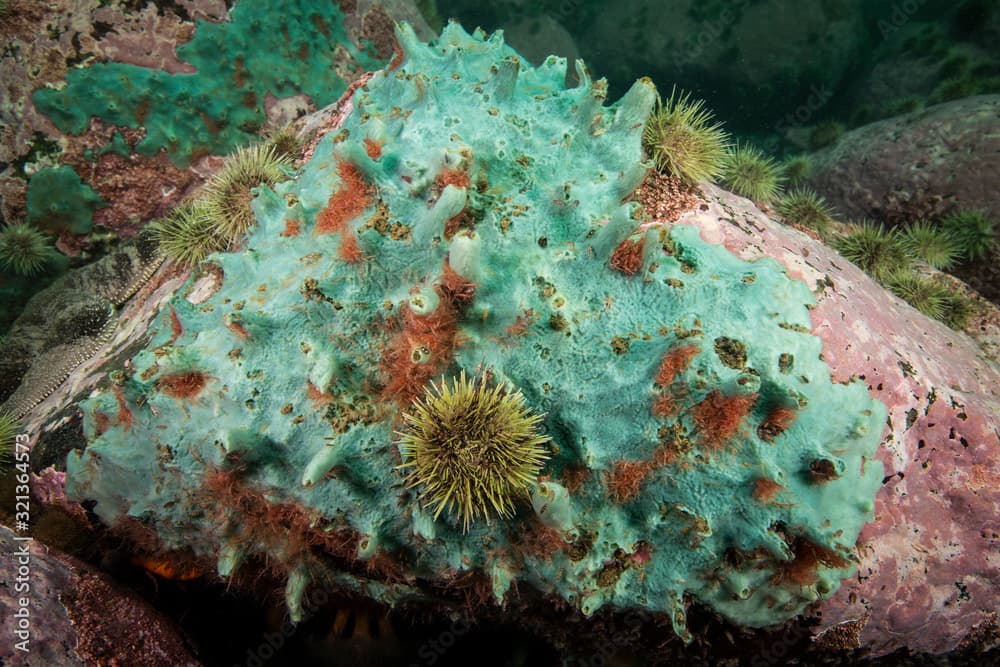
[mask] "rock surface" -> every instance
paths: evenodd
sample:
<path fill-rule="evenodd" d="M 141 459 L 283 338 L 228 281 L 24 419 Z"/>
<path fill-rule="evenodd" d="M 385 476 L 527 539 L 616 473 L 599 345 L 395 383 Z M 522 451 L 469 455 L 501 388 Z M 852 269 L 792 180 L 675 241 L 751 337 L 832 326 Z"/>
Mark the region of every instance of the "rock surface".
<path fill-rule="evenodd" d="M 834 597 L 817 608 L 823 619 L 817 634 L 851 624 L 854 639 L 837 645 L 866 648 L 877 656 L 900 648 L 937 653 L 955 649 L 966 637 L 995 624 L 1000 601 L 1000 379 L 999 369 L 970 338 L 922 315 L 877 285 L 864 273 L 815 240 L 770 221 L 736 196 L 712 189 L 715 210 L 681 220 L 697 223 L 705 239 L 722 244 L 742 259 L 772 256 L 813 289 L 818 304 L 811 312 L 813 332 L 823 340 L 823 356 L 837 380 L 863 379 L 873 396 L 889 406 L 889 419 L 877 457 L 885 467 L 883 487 L 876 496 L 875 520 L 864 528 L 858 541 L 859 572 L 855 581 L 846 581 Z"/>
<path fill-rule="evenodd" d="M 904 647 L 914 651 L 944 652 L 969 643 L 995 625 L 1000 585 L 997 556 L 998 508 L 1000 501 L 1000 394 L 1000 373 L 971 340 L 923 317 L 817 241 L 775 223 L 744 200 L 714 187 L 705 187 L 706 204 L 685 213 L 675 224 L 696 227 L 704 241 L 724 248 L 746 262 L 769 256 L 777 260 L 791 277 L 805 282 L 818 302 L 810 312 L 812 332 L 822 340 L 823 357 L 837 381 L 862 380 L 871 395 L 889 407 L 889 419 L 876 457 L 885 468 L 885 479 L 875 501 L 875 520 L 864 528 L 856 551 L 860 564 L 857 578 L 845 581 L 837 595 L 813 608 L 823 619 L 816 631 L 820 641 L 833 648 L 864 648 L 879 656 Z M 31 416 L 36 423 L 59 409 L 55 394 Z M 100 380 L 91 367 L 88 382 Z"/>
<path fill-rule="evenodd" d="M 985 95 L 954 101 L 867 125 L 844 134 L 836 143 L 813 156 L 816 164 L 808 183 L 841 212 L 851 219 L 872 218 L 892 225 L 924 218 L 937 218 L 960 208 L 983 209 L 996 220 L 1000 220 L 1000 193 L 997 188 L 997 176 L 1000 172 L 1000 95 Z"/>
<path fill-rule="evenodd" d="M 0 525 L 0 550 L 4 555 L 4 566 L 0 571 L 0 627 L 4 640 L 0 646 L 0 659 L 6 664 L 34 667 L 82 667 L 92 665 L 142 665 L 152 667 L 196 667 L 200 664 L 172 624 L 140 598 L 82 562 L 32 540 L 22 541 L 8 528 Z M 28 639 L 20 651 L 15 643 L 25 640 L 14 633 L 19 629 L 28 633 Z M 16 587 L 23 576 L 30 589 L 23 591 Z"/>

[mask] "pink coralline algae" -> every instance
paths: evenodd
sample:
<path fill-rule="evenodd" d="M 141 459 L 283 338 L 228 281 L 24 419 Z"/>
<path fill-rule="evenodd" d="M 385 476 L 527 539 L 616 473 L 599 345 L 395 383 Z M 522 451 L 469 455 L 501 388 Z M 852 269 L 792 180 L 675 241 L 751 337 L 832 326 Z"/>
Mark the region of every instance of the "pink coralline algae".
<path fill-rule="evenodd" d="M 817 241 L 765 218 L 743 200 L 716 188 L 709 188 L 710 210 L 684 216 L 680 223 L 698 225 L 705 240 L 721 244 L 744 260 L 771 256 L 812 287 L 818 303 L 811 313 L 812 331 L 823 340 L 823 356 L 836 381 L 863 380 L 874 397 L 888 406 L 889 418 L 877 456 L 885 468 L 885 482 L 876 497 L 875 519 L 862 530 L 857 549 L 860 562 L 857 576 L 817 608 L 822 622 L 815 632 L 821 640 L 845 635 L 831 631 L 850 625 L 852 640 L 842 648 L 865 647 L 878 656 L 905 647 L 912 651 L 946 652 L 995 623 L 1000 604 L 1000 370 L 972 339 L 924 316 L 877 285 L 864 273 Z"/>

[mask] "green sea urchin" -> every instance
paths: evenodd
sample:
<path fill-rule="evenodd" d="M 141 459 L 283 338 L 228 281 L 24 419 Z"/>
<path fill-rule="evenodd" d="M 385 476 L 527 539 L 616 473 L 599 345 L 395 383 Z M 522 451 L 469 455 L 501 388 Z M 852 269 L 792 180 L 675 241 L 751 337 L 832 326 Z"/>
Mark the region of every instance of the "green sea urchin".
<path fill-rule="evenodd" d="M 497 515 L 503 518 L 514 515 L 514 498 L 526 495 L 535 482 L 540 468 L 549 455 L 545 444 L 549 439 L 538 431 L 542 416 L 530 412 L 520 392 L 509 392 L 499 385 L 490 389 L 483 377 L 469 381 L 463 372 L 457 380 L 428 388 L 423 398 L 413 402 L 411 413 L 403 413 L 409 428 L 397 434 L 404 463 L 398 468 L 409 471 L 405 478 L 408 487 L 421 487 L 420 500 L 432 509 L 436 518 L 445 510 L 460 519 L 466 532 L 473 520 Z"/>
<path fill-rule="evenodd" d="M 924 220 L 906 225 L 902 235 L 903 247 L 913 256 L 926 262 L 931 266 L 937 269 L 945 269 L 954 264 L 961 252 L 962 248 L 955 235 L 949 231 Z"/>
<path fill-rule="evenodd" d="M 964 330 L 976 314 L 978 309 L 974 301 L 957 290 L 941 276 L 927 277 L 905 270 L 892 273 L 886 278 L 886 285 L 891 291 L 905 300 L 922 313 L 940 321 L 955 330 Z"/>
<path fill-rule="evenodd" d="M 896 271 L 908 269 L 913 261 L 903 246 L 900 233 L 895 229 L 887 229 L 881 224 L 877 225 L 870 221 L 864 221 L 852 231 L 834 240 L 833 245 L 843 256 L 861 268 L 878 281 L 883 281 Z"/>
<path fill-rule="evenodd" d="M 299 158 L 302 150 L 302 142 L 294 131 L 288 128 L 282 128 L 271 133 L 267 138 L 267 145 L 273 148 L 276 156 L 278 159 L 290 161 Z"/>
<path fill-rule="evenodd" d="M 702 180 L 717 181 L 722 175 L 725 158 L 729 143 L 728 135 L 722 128 L 722 123 L 713 121 L 712 113 L 706 109 L 702 100 L 691 100 L 689 93 L 678 94 L 676 86 L 665 104 L 659 99 L 656 110 L 650 117 L 643 131 L 643 145 L 658 171 L 667 173 L 693 184 Z"/>
<path fill-rule="evenodd" d="M 725 174 L 723 182 L 730 190 L 755 202 L 768 203 L 780 192 L 783 179 L 781 168 L 774 160 L 755 147 L 745 144 L 736 146 L 730 153 L 725 162 Z"/>
<path fill-rule="evenodd" d="M 270 187 L 288 177 L 284 170 L 289 165 L 285 155 L 279 155 L 275 146 L 270 144 L 258 144 L 242 148 L 228 158 L 223 168 L 211 178 L 204 191 L 204 197 L 215 205 L 219 213 L 216 223 L 217 235 L 230 246 L 237 243 L 253 225 L 255 220 L 251 205 L 254 196 L 251 189 L 263 184 Z"/>
<path fill-rule="evenodd" d="M 891 291 L 922 313 L 932 318 L 940 320 L 944 313 L 944 298 L 948 292 L 940 284 L 929 278 L 907 270 L 902 270 L 891 273 L 886 277 L 885 286 Z"/>
<path fill-rule="evenodd" d="M 786 159 L 782 164 L 782 168 L 783 174 L 787 181 L 794 185 L 800 183 L 810 176 L 813 170 L 813 162 L 807 155 L 799 155 Z"/>
<path fill-rule="evenodd" d="M 20 426 L 18 421 L 10 414 L 0 410 L 0 474 L 5 473 L 14 459 L 14 448 L 16 437 L 20 431 Z"/>
<path fill-rule="evenodd" d="M 221 214 L 216 203 L 208 198 L 184 203 L 175 208 L 166 218 L 153 222 L 150 227 L 154 239 L 159 245 L 160 252 L 167 258 L 185 266 L 193 266 L 213 252 L 223 250 L 228 241 L 220 235 L 217 222 Z"/>
<path fill-rule="evenodd" d="M 833 222 L 833 213 L 832 209 L 823 197 L 809 189 L 799 188 L 781 197 L 776 206 L 778 211 L 784 218 L 786 223 L 804 226 L 813 229 L 823 235 L 828 233 Z"/>
<path fill-rule="evenodd" d="M 994 237 L 994 223 L 982 210 L 964 209 L 951 214 L 942 220 L 942 228 L 952 234 L 958 242 L 963 258 L 970 260 L 980 259 L 988 255 L 996 246 L 996 241 Z"/>
<path fill-rule="evenodd" d="M 942 312 L 939 319 L 949 327 L 956 330 L 963 330 L 968 327 L 973 317 L 977 315 L 979 309 L 974 301 L 968 297 L 950 288 L 942 298 Z"/>
<path fill-rule="evenodd" d="M 7 224 L 0 234 L 0 264 L 17 274 L 27 276 L 35 275 L 41 272 L 51 258 L 53 254 L 46 236 L 30 224 Z"/>

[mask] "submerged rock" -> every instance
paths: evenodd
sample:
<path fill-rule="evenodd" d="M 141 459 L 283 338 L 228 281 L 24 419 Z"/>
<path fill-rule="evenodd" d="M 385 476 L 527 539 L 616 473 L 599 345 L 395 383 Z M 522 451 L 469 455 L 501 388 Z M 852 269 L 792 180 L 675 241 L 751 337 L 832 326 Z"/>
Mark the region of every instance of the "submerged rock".
<path fill-rule="evenodd" d="M 707 186 L 699 199 L 644 181 L 640 134 L 655 97 L 651 83 L 639 80 L 620 102 L 604 107 L 604 87 L 579 68 L 580 86 L 564 90 L 565 62 L 553 57 L 532 69 L 497 37 L 469 36 L 454 24 L 430 47 L 402 28 L 404 55 L 353 92 L 353 108 L 314 146 L 299 176 L 257 196 L 258 228 L 238 252 L 213 256 L 152 322 L 148 347 L 131 357 L 124 372 L 81 404 L 88 446 L 67 460 L 67 492 L 114 526 L 139 521 L 157 530 L 164 551 L 184 549 L 214 561 L 224 578 L 262 558 L 284 573 L 293 618 L 310 587 L 339 587 L 390 604 L 414 600 L 468 600 L 468 574 L 483 575 L 482 605 L 510 603 L 514 587 L 532 589 L 585 614 L 639 607 L 669 620 L 679 638 L 691 639 L 686 617 L 694 606 L 716 612 L 739 627 L 775 626 L 806 613 L 821 617 L 815 630 L 828 645 L 887 653 L 899 647 L 939 652 L 988 627 L 997 604 L 996 538 L 980 530 L 997 516 L 999 372 L 967 338 L 921 316 L 817 241 L 774 223 L 743 199 Z M 453 507 L 423 507 L 419 496 L 433 480 L 407 486 L 397 443 L 430 382 L 449 382 L 463 372 L 503 392 L 519 392 L 548 437 L 548 459 L 531 497 L 519 498 L 514 517 L 474 522 L 466 532 Z"/>
<path fill-rule="evenodd" d="M 1000 171 L 1000 138 L 995 130 L 1000 112 L 1000 95 L 984 95 L 941 104 L 900 116 L 866 125 L 841 135 L 836 144 L 814 155 L 815 167 L 807 182 L 848 218 L 869 218 L 895 224 L 927 218 L 938 218 L 957 209 L 982 209 L 995 220 L 1000 220 L 1000 197 L 997 192 L 996 176 Z"/>
<path fill-rule="evenodd" d="M 0 647 L 0 658 L 13 664 L 35 667 L 100 665 L 140 665 L 172 667 L 196 667 L 201 664 L 192 654 L 181 635 L 167 620 L 136 594 L 113 582 L 110 578 L 78 560 L 29 539 L 25 541 L 6 527 L 0 525 L 0 549 L 4 555 L 3 577 L 0 581 L 0 628 L 7 639 Z"/>
<path fill-rule="evenodd" d="M 823 341 L 822 356 L 836 381 L 862 380 L 872 396 L 888 407 L 886 429 L 875 457 L 884 467 L 884 478 L 875 499 L 875 519 L 863 528 L 857 545 L 858 573 L 831 598 L 813 609 L 822 619 L 816 631 L 830 648 L 862 648 L 876 656 L 904 648 L 914 652 L 942 653 L 984 641 L 987 648 L 996 640 L 996 610 L 1000 604 L 1000 552 L 997 548 L 1000 495 L 1000 368 L 968 337 L 920 314 L 821 243 L 766 219 L 746 204 L 734 204 L 732 194 L 717 193 L 729 215 L 694 217 L 705 240 L 721 244 L 745 261 L 774 256 L 792 276 L 812 286 L 817 304 L 810 311 L 811 331 Z"/>

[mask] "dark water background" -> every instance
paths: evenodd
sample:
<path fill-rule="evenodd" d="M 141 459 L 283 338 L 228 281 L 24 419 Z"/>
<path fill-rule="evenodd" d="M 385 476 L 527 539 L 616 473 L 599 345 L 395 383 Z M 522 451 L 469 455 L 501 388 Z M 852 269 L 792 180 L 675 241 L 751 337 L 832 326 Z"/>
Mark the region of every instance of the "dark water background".
<path fill-rule="evenodd" d="M 537 64 L 550 51 L 569 58 L 583 58 L 595 77 L 607 77 L 610 101 L 620 96 L 637 77 L 650 76 L 663 93 L 675 84 L 704 99 L 733 133 L 756 140 L 776 154 L 811 147 L 808 138 L 797 137 L 795 131 L 835 123 L 848 128 L 934 103 L 979 94 L 1000 92 L 1000 3 L 994 1 L 888 0 L 698 0 L 591 2 L 583 0 L 503 0 L 487 3 L 464 0 L 441 0 L 436 8 L 439 18 L 457 17 L 467 28 L 505 29 L 505 40 Z"/>

